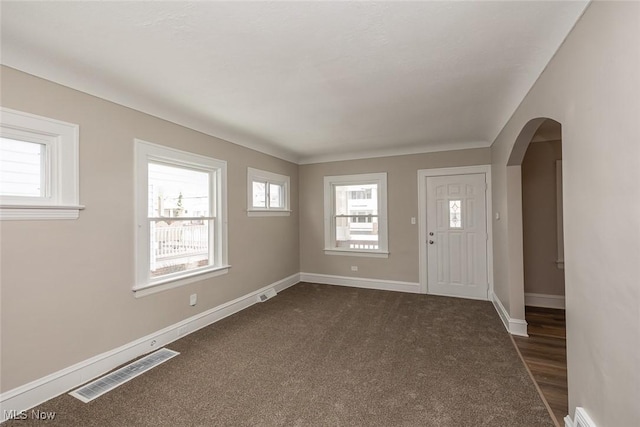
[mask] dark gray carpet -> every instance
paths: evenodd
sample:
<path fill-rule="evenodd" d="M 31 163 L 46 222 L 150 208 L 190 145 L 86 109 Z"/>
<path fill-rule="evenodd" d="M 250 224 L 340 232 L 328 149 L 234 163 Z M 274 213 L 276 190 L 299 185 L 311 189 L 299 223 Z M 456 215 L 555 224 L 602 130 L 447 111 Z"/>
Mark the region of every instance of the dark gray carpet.
<path fill-rule="evenodd" d="M 489 302 L 301 283 L 263 304 L 259 304 L 166 346 L 182 354 L 87 404 L 67 395 L 60 396 L 34 409 L 57 412 L 54 422 L 11 420 L 6 426 L 48 425 L 71 426 L 358 426 L 553 426 L 551 419 L 493 307 Z"/>

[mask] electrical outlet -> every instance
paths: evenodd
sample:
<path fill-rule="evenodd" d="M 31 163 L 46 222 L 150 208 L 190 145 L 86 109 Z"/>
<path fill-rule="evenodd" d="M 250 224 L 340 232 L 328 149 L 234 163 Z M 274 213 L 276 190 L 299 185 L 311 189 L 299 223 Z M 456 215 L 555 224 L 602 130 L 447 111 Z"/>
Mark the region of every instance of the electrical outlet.
<path fill-rule="evenodd" d="M 191 294 L 190 297 L 190 306 L 195 306 L 197 302 L 197 294 Z"/>
<path fill-rule="evenodd" d="M 411 224 L 414 225 L 416 224 L 416 219 L 415 217 L 411 217 Z"/>
<path fill-rule="evenodd" d="M 178 337 L 185 335 L 188 331 L 188 327 L 187 326 L 183 326 L 183 327 L 178 328 Z"/>
<path fill-rule="evenodd" d="M 351 271 L 358 271 L 358 266 L 351 266 Z"/>

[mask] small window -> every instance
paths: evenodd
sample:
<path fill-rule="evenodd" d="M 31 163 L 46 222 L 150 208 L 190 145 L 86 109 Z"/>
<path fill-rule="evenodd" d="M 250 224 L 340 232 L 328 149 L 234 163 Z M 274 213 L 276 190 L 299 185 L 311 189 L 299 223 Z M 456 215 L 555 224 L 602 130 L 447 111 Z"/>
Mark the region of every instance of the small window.
<path fill-rule="evenodd" d="M 133 290 L 148 293 L 148 288 L 159 290 L 226 273 L 229 267 L 227 262 L 226 201 L 226 162 L 194 154 L 136 140 L 137 194 L 137 282 Z"/>
<path fill-rule="evenodd" d="M 325 208 L 325 253 L 331 254 L 388 257 L 386 173 L 369 174 L 340 176 L 328 176 L 324 178 Z"/>
<path fill-rule="evenodd" d="M 249 216 L 261 216 L 290 215 L 289 202 L 290 196 L 289 192 L 290 182 L 290 178 L 287 176 L 265 171 L 252 168 L 248 168 L 248 183 L 247 194 L 248 192 L 247 211 Z"/>
<path fill-rule="evenodd" d="M 2 108 L 0 124 L 0 219 L 18 220 L 33 219 L 77 219 L 82 208 L 79 204 L 78 177 L 78 135 L 79 129 L 76 125 L 13 110 Z"/>
<path fill-rule="evenodd" d="M 449 229 L 462 229 L 462 200 L 449 200 Z"/>

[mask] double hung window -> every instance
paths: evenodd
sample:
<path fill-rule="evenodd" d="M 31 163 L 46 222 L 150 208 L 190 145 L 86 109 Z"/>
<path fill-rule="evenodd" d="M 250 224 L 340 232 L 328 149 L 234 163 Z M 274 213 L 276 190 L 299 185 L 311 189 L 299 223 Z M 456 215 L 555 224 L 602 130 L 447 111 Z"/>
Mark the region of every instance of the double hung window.
<path fill-rule="evenodd" d="M 325 253 L 329 254 L 388 257 L 387 216 L 387 193 L 386 172 L 369 174 L 338 176 L 326 176 L 324 180 L 325 210 Z"/>
<path fill-rule="evenodd" d="M 137 140 L 136 145 L 137 180 L 137 252 L 138 258 L 136 291 L 169 283 L 171 287 L 184 283 L 186 279 L 202 279 L 201 274 L 216 275 L 227 272 L 226 199 L 226 162 Z"/>

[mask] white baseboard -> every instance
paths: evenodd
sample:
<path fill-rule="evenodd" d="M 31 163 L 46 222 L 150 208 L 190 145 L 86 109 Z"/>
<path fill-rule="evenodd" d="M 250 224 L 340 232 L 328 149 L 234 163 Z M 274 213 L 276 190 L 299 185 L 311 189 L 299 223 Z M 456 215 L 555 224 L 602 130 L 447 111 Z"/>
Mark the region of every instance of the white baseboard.
<path fill-rule="evenodd" d="M 565 297 L 560 295 L 556 295 L 533 293 L 525 293 L 525 305 L 528 306 L 549 308 L 560 309 L 565 309 Z"/>
<path fill-rule="evenodd" d="M 313 283 L 353 287 L 360 288 L 382 290 L 405 292 L 410 293 L 421 293 L 420 287 L 419 283 L 374 279 L 350 277 L 310 273 L 300 273 L 300 281 Z"/>
<path fill-rule="evenodd" d="M 257 295 L 272 288 L 279 292 L 300 282 L 300 274 L 297 273 L 251 293 L 191 317 L 110 351 L 101 354 L 24 385 L 0 394 L 0 422 L 4 421 L 13 414 L 17 414 L 40 404 L 52 398 L 69 391 L 133 359 L 170 343 L 186 335 L 220 320 L 249 307 L 257 303 Z"/>
<path fill-rule="evenodd" d="M 522 319 L 515 319 L 511 318 L 498 297 L 492 291 L 491 295 L 491 299 L 495 308 L 499 315 L 505 327 L 510 334 L 520 336 L 528 337 L 527 330 L 527 322 Z"/>
<path fill-rule="evenodd" d="M 565 427 L 597 427 L 594 421 L 592 420 L 583 407 L 576 407 L 575 416 L 575 422 L 568 414 L 564 419 Z"/>

